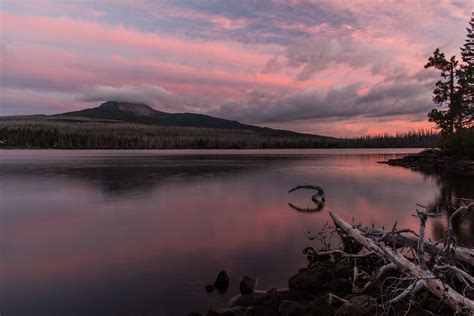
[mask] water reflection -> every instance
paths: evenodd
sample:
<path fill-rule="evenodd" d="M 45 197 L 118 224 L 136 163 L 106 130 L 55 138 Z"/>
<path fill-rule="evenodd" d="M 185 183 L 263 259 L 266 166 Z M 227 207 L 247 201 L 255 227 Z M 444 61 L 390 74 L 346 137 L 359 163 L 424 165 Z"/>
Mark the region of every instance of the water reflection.
<path fill-rule="evenodd" d="M 301 189 L 314 190 L 317 192 L 311 196 L 311 200 L 315 205 L 315 207 L 312 207 L 302 208 L 290 203 L 287 204 L 293 209 L 299 212 L 308 213 L 318 212 L 322 210 L 324 208 L 325 202 L 325 195 L 324 191 L 320 186 L 312 185 L 299 185 L 289 190 L 288 193 L 290 193 Z"/>
<path fill-rule="evenodd" d="M 153 152 L 19 152 L 0 152 L 0 313 L 7 315 L 83 315 L 182 314 L 224 302 L 238 292 L 238 281 L 244 274 L 256 277 L 260 289 L 286 286 L 287 276 L 306 263 L 301 250 L 308 245 L 306 231 L 317 231 L 329 218 L 326 210 L 336 211 L 346 219 L 355 218 L 366 223 L 389 227 L 396 221 L 402 226 L 417 228 L 416 220 L 411 216 L 417 203 L 432 205 L 456 196 L 473 197 L 472 179 L 437 177 L 375 163 L 394 155 L 377 153 L 306 151 L 298 155 L 289 151 L 220 154 L 196 152 L 184 154 Z M 327 203 L 322 211 L 308 214 L 292 211 L 287 203 L 302 206 L 307 205 L 312 193 L 297 191 L 288 195 L 288 189 L 303 183 L 316 184 L 324 187 Z M 231 277 L 231 285 L 226 295 L 209 295 L 202 289 L 221 269 L 226 269 Z M 468 225 L 459 225 L 456 230 L 457 237 L 465 244 L 472 244 L 472 217 Z M 428 232 L 432 238 L 439 238 L 446 227 L 446 216 L 431 223 Z"/>
<path fill-rule="evenodd" d="M 437 209 L 443 215 L 441 220 L 435 221 L 433 225 L 433 235 L 435 240 L 439 240 L 443 238 L 448 225 L 449 216 L 459 207 L 465 205 L 462 199 L 474 200 L 474 177 L 460 174 L 446 173 L 441 174 L 424 172 L 424 175 L 435 180 L 438 188 L 436 196 L 428 205 L 431 209 Z M 453 221 L 455 235 L 459 244 L 469 247 L 474 247 L 474 213 L 468 213 L 461 221 L 458 217 Z"/>

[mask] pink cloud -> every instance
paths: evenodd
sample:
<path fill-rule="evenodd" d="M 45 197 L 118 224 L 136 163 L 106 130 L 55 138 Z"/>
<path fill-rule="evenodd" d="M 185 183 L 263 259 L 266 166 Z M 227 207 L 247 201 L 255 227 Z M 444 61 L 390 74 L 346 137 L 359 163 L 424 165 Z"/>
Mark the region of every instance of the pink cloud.
<path fill-rule="evenodd" d="M 131 58 L 116 54 L 109 56 L 96 56 L 48 48 L 37 44 L 20 43 L 9 49 L 11 57 L 5 57 L 5 66 L 6 76 L 16 78 L 15 80 L 22 83 L 29 82 L 51 89 L 73 90 L 86 85 L 94 85 L 153 84 L 162 86 L 179 93 L 202 93 L 223 98 L 233 97 L 237 99 L 243 90 L 258 87 L 269 89 L 298 88 L 302 87 L 302 83 L 296 82 L 289 76 L 277 73 L 273 74 L 259 72 L 255 73 L 248 73 L 243 71 L 231 72 L 224 69 L 214 68 L 204 72 L 196 66 L 176 63 L 164 62 L 151 58 Z M 311 81 L 312 85 L 322 87 L 330 87 L 330 80 L 316 78 Z"/>
<path fill-rule="evenodd" d="M 230 14 L 198 7 L 165 3 L 159 6 L 139 1 L 131 5 L 125 1 L 116 2 L 119 15 L 128 8 L 131 15 L 143 11 L 143 19 L 134 24 L 135 19 L 123 21 L 132 27 L 113 23 L 108 14 L 90 5 L 62 4 L 46 9 L 56 2 L 43 0 L 34 3 L 15 3 L 7 0 L 7 10 L 0 11 L 2 44 L 0 58 L 3 91 L 26 91 L 20 104 L 26 104 L 26 96 L 32 96 L 30 103 L 36 102 L 33 96 L 44 95 L 46 100 L 55 95 L 63 95 L 62 100 L 81 100 L 86 89 L 108 88 L 117 91 L 123 87 L 137 91 L 147 85 L 167 90 L 178 97 L 175 110 L 187 109 L 246 121 L 258 117 L 257 121 L 248 123 L 264 124 L 279 120 L 283 122 L 269 124 L 305 132 L 327 130 L 327 135 L 346 136 L 402 131 L 429 126 L 416 120 L 429 104 L 429 79 L 417 77 L 435 42 L 452 49 L 463 35 L 451 32 L 454 28 L 463 30 L 467 6 L 455 6 L 447 0 L 438 4 L 388 1 L 383 7 L 371 1 L 361 1 L 357 7 L 337 0 L 326 7 L 314 25 L 303 19 L 281 18 L 281 11 L 274 12 L 278 18 L 270 22 L 261 19 L 263 12 Z M 157 21 L 165 23 L 173 18 L 187 20 L 191 26 L 195 23 L 199 36 L 183 36 L 178 29 L 175 34 L 142 30 L 136 26 Z M 282 41 L 246 41 L 245 31 L 258 29 L 259 25 L 265 34 L 276 35 Z M 377 122 L 383 115 L 391 116 L 390 124 Z M 435 26 L 437 17 L 443 20 L 447 30 Z M 319 97 L 332 93 L 332 98 L 316 104 Z M 326 119 L 344 116 L 344 122 L 333 123 Z M 265 100 L 246 97 L 252 95 L 265 94 Z M 404 115 L 394 118 L 391 109 Z M 356 103 L 348 103 L 344 101 L 355 96 Z M 340 24 L 337 15 L 340 10 L 349 13 L 340 16 Z M 361 105 L 357 100 L 365 101 L 369 106 Z M 294 1 L 297 10 L 302 3 Z M 346 112 L 356 113 L 351 119 Z M 258 38 L 257 34 L 251 34 L 250 39 Z M 15 102 L 10 94 L 8 103 Z M 267 14 L 273 14 L 271 5 Z M 411 93 L 409 99 L 404 93 Z"/>
<path fill-rule="evenodd" d="M 277 128 L 290 128 L 290 124 L 292 129 L 305 133 L 309 133 L 327 135 L 331 135 L 337 137 L 357 137 L 367 135 L 377 136 L 383 134 L 392 134 L 421 130 L 426 130 L 431 131 L 435 130 L 435 125 L 424 119 L 419 121 L 412 121 L 408 118 L 396 118 L 382 121 L 362 119 L 337 121 L 319 122 L 315 124 L 311 122 L 299 122 L 272 124 L 266 124 L 270 127 Z"/>
<path fill-rule="evenodd" d="M 105 52 L 110 51 L 132 51 L 136 53 L 155 53 L 161 56 L 168 56 L 168 59 L 183 58 L 208 68 L 212 64 L 201 64 L 203 63 L 221 63 L 228 66 L 249 66 L 258 67 L 264 65 L 271 55 L 263 51 L 276 49 L 270 46 L 266 47 L 248 46 L 233 42 L 199 41 L 186 38 L 171 37 L 160 34 L 141 32 L 130 28 L 77 20 L 66 17 L 58 17 L 60 18 L 21 15 L 4 12 L 1 13 L 4 36 L 8 39 L 14 38 L 15 42 L 20 41 L 33 41 L 46 42 L 50 45 L 63 45 L 68 44 L 77 49 L 91 49 L 94 53 L 101 49 Z"/>

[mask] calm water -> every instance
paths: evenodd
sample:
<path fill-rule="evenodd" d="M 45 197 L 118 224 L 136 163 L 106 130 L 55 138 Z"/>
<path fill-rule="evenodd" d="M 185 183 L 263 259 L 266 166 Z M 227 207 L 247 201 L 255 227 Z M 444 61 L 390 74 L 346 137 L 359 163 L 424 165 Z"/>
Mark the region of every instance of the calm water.
<path fill-rule="evenodd" d="M 375 163 L 413 150 L 278 150 L 256 151 L 0 151 L 0 315 L 177 315 L 224 303 L 238 293 L 238 281 L 246 274 L 256 277 L 260 290 L 286 286 L 287 277 L 306 263 L 301 250 L 312 242 L 307 239 L 307 230 L 316 231 L 329 219 L 328 210 L 335 211 L 348 220 L 354 217 L 364 223 L 389 226 L 398 220 L 398 226 L 417 227 L 413 214 L 417 203 L 428 205 L 445 204 L 454 196 L 474 197 L 473 178 L 427 175 L 400 168 Z M 288 189 L 300 184 L 318 184 L 326 190 L 327 206 L 318 213 L 300 213 L 289 207 L 288 202 L 302 206 L 308 206 L 312 192 L 287 193 Z M 226 295 L 208 294 L 202 288 L 225 268 L 231 277 L 231 285 Z M 473 245 L 473 217 L 455 229 L 458 239 L 464 244 Z M 429 223 L 428 232 L 432 238 L 440 238 L 445 228 L 446 215 Z"/>

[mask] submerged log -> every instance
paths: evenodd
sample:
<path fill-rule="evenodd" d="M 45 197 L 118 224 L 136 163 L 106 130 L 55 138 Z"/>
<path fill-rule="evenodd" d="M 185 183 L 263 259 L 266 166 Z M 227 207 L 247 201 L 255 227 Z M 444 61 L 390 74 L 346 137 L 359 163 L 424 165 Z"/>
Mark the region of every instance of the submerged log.
<path fill-rule="evenodd" d="M 463 314 L 474 315 L 474 301 L 463 296 L 450 286 L 443 282 L 428 269 L 424 269 L 410 261 L 406 257 L 386 246 L 380 244 L 376 241 L 363 235 L 358 229 L 353 227 L 342 219 L 336 214 L 331 212 L 330 214 L 335 225 L 343 231 L 349 236 L 369 250 L 374 252 L 382 258 L 396 265 L 400 271 L 413 278 L 416 282 L 411 286 L 411 290 L 407 293 L 403 293 L 404 297 L 424 287 L 434 295 L 442 300 L 455 311 Z"/>
<path fill-rule="evenodd" d="M 301 208 L 291 203 L 288 203 L 290 207 L 300 212 L 315 212 L 319 211 L 323 209 L 325 204 L 325 195 L 324 191 L 320 186 L 314 185 L 299 185 L 289 190 L 288 193 L 301 189 L 307 189 L 314 190 L 318 191 L 311 197 L 312 202 L 317 206 L 313 208 L 312 208 L 306 207 L 308 208 Z"/>

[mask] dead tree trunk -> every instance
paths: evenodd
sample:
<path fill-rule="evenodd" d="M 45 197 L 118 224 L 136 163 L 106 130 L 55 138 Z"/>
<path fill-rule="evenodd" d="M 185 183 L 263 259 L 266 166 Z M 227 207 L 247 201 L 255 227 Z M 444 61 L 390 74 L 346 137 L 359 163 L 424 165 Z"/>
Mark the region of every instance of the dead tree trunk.
<path fill-rule="evenodd" d="M 365 235 L 375 236 L 378 240 L 383 241 L 389 244 L 393 245 L 394 242 L 400 245 L 407 245 L 413 248 L 416 248 L 418 243 L 418 237 L 411 235 L 402 235 L 397 232 L 394 234 L 390 231 L 376 229 L 372 228 L 362 225 L 356 225 L 357 229 L 361 231 Z M 455 260 L 461 263 L 469 264 L 474 267 L 474 250 L 472 249 L 458 246 L 452 249 Z M 424 245 L 424 250 L 428 253 L 432 255 L 437 255 L 441 254 L 444 250 L 444 243 L 436 243 L 425 240 Z"/>
<path fill-rule="evenodd" d="M 457 312 L 470 315 L 474 315 L 474 302 L 459 293 L 451 287 L 440 280 L 429 270 L 423 269 L 409 260 L 404 256 L 394 251 L 390 248 L 382 245 L 374 240 L 364 236 L 358 229 L 354 228 L 334 213 L 330 213 L 335 225 L 342 230 L 349 236 L 369 250 L 374 252 L 381 257 L 393 263 L 404 273 L 413 278 L 417 285 L 413 287 L 419 289 L 422 285 L 435 296 L 445 301 L 447 305 Z"/>

